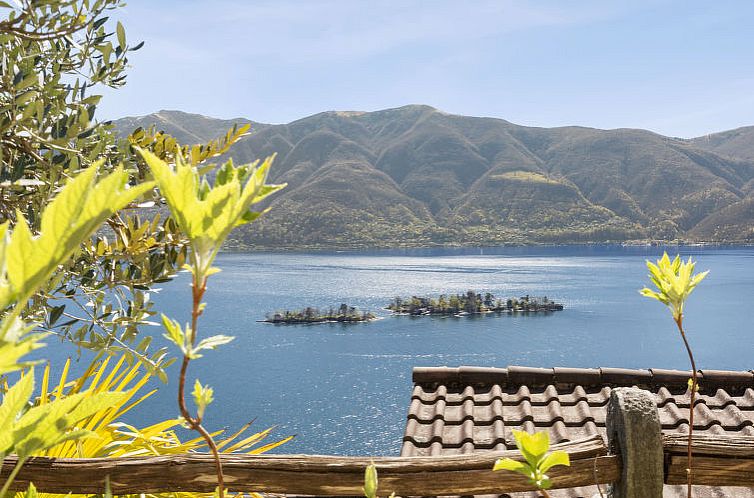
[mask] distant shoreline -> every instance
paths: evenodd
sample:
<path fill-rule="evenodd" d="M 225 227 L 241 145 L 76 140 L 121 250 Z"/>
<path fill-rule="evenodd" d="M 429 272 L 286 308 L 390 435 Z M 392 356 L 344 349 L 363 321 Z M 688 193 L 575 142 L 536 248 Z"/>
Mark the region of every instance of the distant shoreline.
<path fill-rule="evenodd" d="M 556 243 L 509 244 L 484 246 L 476 245 L 415 245 L 409 244 L 394 246 L 326 246 L 322 245 L 304 246 L 288 246 L 278 247 L 258 246 L 240 247 L 234 246 L 224 247 L 220 253 L 235 254 L 261 254 L 268 253 L 272 254 L 281 253 L 291 254 L 302 253 L 335 254 L 381 253 L 400 255 L 400 253 L 419 253 L 423 251 L 440 251 L 457 252 L 461 254 L 469 254 L 473 251 L 494 251 L 499 250 L 565 248 L 614 248 L 621 247 L 629 249 L 675 248 L 684 249 L 711 249 L 718 248 L 725 249 L 754 247 L 754 243 L 748 242 L 703 242 L 681 241 L 626 241 L 628 242 Z"/>

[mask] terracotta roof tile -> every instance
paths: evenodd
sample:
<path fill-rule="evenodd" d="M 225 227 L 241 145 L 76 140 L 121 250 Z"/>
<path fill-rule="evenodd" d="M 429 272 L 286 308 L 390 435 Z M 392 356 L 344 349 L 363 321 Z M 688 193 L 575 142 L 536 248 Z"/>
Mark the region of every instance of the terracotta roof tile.
<path fill-rule="evenodd" d="M 688 371 L 657 369 L 635 370 L 612 368 L 539 368 L 512 366 L 507 368 L 460 367 L 416 368 L 413 373 L 414 386 L 401 454 L 405 456 L 450 454 L 515 449 L 511 429 L 547 430 L 553 443 L 569 441 L 598 434 L 605 438 L 605 415 L 611 389 L 618 386 L 636 386 L 650 391 L 655 396 L 663 432 L 687 433 L 689 416 Z M 700 389 L 696 402 L 694 428 L 698 433 L 754 435 L 754 372 L 705 370 L 700 373 Z M 754 489 L 699 487 L 695 495 L 701 498 L 717 496 L 754 497 Z M 555 491 L 552 496 L 594 496 L 596 488 Z M 666 486 L 666 496 L 685 496 L 685 487 Z"/>
<path fill-rule="evenodd" d="M 671 370 L 661 369 L 650 369 L 652 380 L 654 385 L 678 388 L 680 385 L 683 389 L 687 388 L 688 380 L 690 377 L 690 372 L 688 371 Z"/>
<path fill-rule="evenodd" d="M 508 380 L 509 384 L 526 385 L 533 387 L 547 386 L 555 382 L 553 369 L 540 368 L 517 366 L 508 366 Z"/>
<path fill-rule="evenodd" d="M 554 379 L 556 385 L 565 385 L 569 384 L 574 385 L 590 385 L 600 383 L 601 379 L 600 378 L 601 373 L 599 369 L 569 368 L 557 367 L 553 369 L 554 371 Z"/>
<path fill-rule="evenodd" d="M 634 370 L 618 368 L 599 368 L 602 378 L 596 382 L 600 384 L 627 386 L 635 386 L 644 387 L 650 385 L 652 381 L 652 372 L 648 370 Z"/>

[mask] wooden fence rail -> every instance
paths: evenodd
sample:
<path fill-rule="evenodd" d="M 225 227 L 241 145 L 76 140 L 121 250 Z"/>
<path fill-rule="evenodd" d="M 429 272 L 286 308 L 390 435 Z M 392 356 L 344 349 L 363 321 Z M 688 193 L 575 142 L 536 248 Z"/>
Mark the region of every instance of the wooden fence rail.
<path fill-rule="evenodd" d="M 373 462 L 379 468 L 379 495 L 428 496 L 494 494 L 534 490 L 524 477 L 508 472 L 493 472 L 491 468 L 498 457 L 521 458 L 517 451 L 430 457 L 356 457 L 301 455 L 222 455 L 226 484 L 230 490 L 319 496 L 361 496 L 365 467 Z M 639 496 L 646 498 L 662 498 L 664 484 L 684 484 L 686 480 L 686 454 L 687 434 L 662 434 L 654 398 L 639 389 L 616 388 L 612 391 L 607 413 L 609 445 L 616 454 L 610 454 L 602 437 L 598 436 L 552 446 L 569 453 L 571 467 L 554 467 L 548 472 L 556 489 L 613 483 L 610 496 L 616 498 Z M 72 459 L 38 457 L 28 460 L 18 474 L 12 488 L 23 491 L 32 481 L 40 492 L 86 494 L 103 493 L 108 478 L 114 494 L 130 494 L 168 492 L 211 492 L 215 489 L 216 478 L 213 459 L 208 453 L 149 457 Z M 693 440 L 694 465 L 693 480 L 698 485 L 754 487 L 754 436 L 694 435 Z M 0 482 L 5 482 L 16 462 L 15 457 L 9 456 L 1 463 Z"/>
<path fill-rule="evenodd" d="M 693 480 L 695 484 L 718 486 L 739 486 L 754 487 L 754 436 L 694 435 L 692 447 L 693 451 Z M 686 484 L 687 454 L 687 435 L 681 434 L 668 434 L 663 436 L 663 445 L 665 456 L 665 484 Z"/>
<path fill-rule="evenodd" d="M 361 495 L 365 467 L 372 461 L 377 465 L 380 479 L 380 493 L 385 496 L 394 491 L 401 495 L 438 495 L 483 494 L 532 490 L 525 480 L 516 474 L 490 471 L 495 460 L 502 456 L 517 456 L 516 451 L 453 456 L 377 458 L 300 455 L 223 455 L 228 485 L 233 490 L 296 494 L 341 496 Z M 113 493 L 130 494 L 175 491 L 209 492 L 213 490 L 215 479 L 213 460 L 206 453 L 152 457 L 73 459 L 37 457 L 27 462 L 15 480 L 14 490 L 25 489 L 31 481 L 41 492 L 82 494 L 101 493 L 105 485 L 105 476 L 109 476 Z M 754 437 L 695 435 L 693 439 L 694 465 L 694 483 L 701 485 L 754 487 Z M 569 452 L 572 466 L 555 468 L 550 473 L 557 488 L 611 483 L 619 480 L 621 465 L 619 456 L 607 455 L 602 437 L 594 437 L 552 447 Z M 685 484 L 687 436 L 682 434 L 663 435 L 666 484 Z M 10 455 L 3 461 L 0 482 L 6 479 L 16 460 Z"/>
<path fill-rule="evenodd" d="M 517 451 L 454 456 L 375 458 L 304 455 L 222 455 L 226 484 L 230 490 L 296 494 L 338 496 L 362 496 L 365 466 L 374 461 L 379 473 L 380 496 L 386 496 L 393 492 L 399 495 L 431 495 L 486 494 L 533 490 L 524 477 L 508 472 L 491 472 L 495 459 L 504 456 L 521 458 Z M 15 490 L 25 489 L 31 481 L 40 492 L 85 494 L 103 492 L 107 475 L 114 495 L 176 491 L 211 492 L 216 487 L 213 459 L 204 453 L 172 456 L 86 459 L 32 458 L 23 466 L 14 483 Z M 620 462 L 618 456 L 607 456 L 605 443 L 600 436 L 553 446 L 569 453 L 572 467 L 554 467 L 550 473 L 557 487 L 572 487 L 613 482 L 620 476 Z M 15 462 L 13 457 L 8 457 L 3 463 L 0 481 L 6 479 Z"/>

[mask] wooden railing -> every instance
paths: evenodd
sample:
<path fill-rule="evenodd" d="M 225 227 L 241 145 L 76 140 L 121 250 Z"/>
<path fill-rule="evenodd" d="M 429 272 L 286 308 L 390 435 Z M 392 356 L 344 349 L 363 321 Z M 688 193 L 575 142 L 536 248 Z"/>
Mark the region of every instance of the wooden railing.
<path fill-rule="evenodd" d="M 693 482 L 700 485 L 723 486 L 737 486 L 754 487 L 754 436 L 694 435 L 693 440 Z M 686 484 L 687 450 L 687 435 L 677 434 L 663 435 L 663 445 L 665 457 L 665 484 Z"/>
<path fill-rule="evenodd" d="M 393 492 L 399 495 L 415 495 L 489 494 L 501 491 L 524 491 L 533 489 L 522 476 L 508 472 L 491 472 L 495 459 L 503 456 L 520 457 L 517 451 L 454 456 L 374 458 L 303 455 L 222 455 L 226 484 L 230 490 L 294 494 L 338 496 L 357 496 L 362 494 L 365 467 L 373 461 L 378 468 L 381 495 L 386 496 Z M 130 494 L 178 491 L 210 492 L 216 487 L 214 464 L 210 454 L 189 454 L 172 456 L 81 459 L 32 458 L 23 466 L 13 485 L 16 490 L 25 489 L 31 481 L 40 492 L 85 494 L 102 492 L 108 475 L 113 494 Z M 618 456 L 608 456 L 602 437 L 594 437 L 553 447 L 568 452 L 572 460 L 571 467 L 554 468 L 550 475 L 559 487 L 571 487 L 613 482 L 621 475 Z M 6 477 L 15 462 L 11 456 L 3 464 L 1 479 Z"/>
<path fill-rule="evenodd" d="M 321 496 L 361 496 L 365 467 L 373 462 L 379 471 L 379 495 L 426 496 L 492 494 L 534 490 L 525 478 L 513 473 L 490 471 L 496 459 L 503 456 L 521 458 L 517 451 L 434 457 L 356 457 L 301 455 L 222 455 L 226 484 L 230 490 Z M 636 398 L 621 404 L 621 395 L 616 388 L 608 410 L 608 431 L 610 447 L 616 451 L 610 455 L 603 439 L 599 436 L 553 446 L 570 454 L 571 467 L 553 467 L 549 473 L 555 489 L 614 483 L 613 496 L 617 498 L 625 496 L 662 497 L 662 484 L 686 484 L 686 434 L 661 435 L 653 399 L 645 398 L 655 412 L 647 411 L 648 426 L 637 425 Z M 40 492 L 86 494 L 102 493 L 107 479 L 114 494 L 130 494 L 168 492 L 212 492 L 216 484 L 213 459 L 207 453 L 149 457 L 73 459 L 39 457 L 28 460 L 15 479 L 12 489 L 23 490 L 32 481 Z M 754 487 L 754 437 L 697 436 L 693 437 L 694 483 L 702 485 Z M 0 482 L 6 480 L 15 463 L 15 457 L 9 455 L 3 462 L 0 472 Z M 637 390 L 628 394 L 646 397 Z"/>

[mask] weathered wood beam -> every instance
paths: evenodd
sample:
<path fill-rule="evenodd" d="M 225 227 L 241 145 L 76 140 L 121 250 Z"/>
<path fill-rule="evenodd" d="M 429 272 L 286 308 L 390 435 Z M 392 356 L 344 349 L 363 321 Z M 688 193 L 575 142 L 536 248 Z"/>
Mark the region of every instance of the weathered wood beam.
<path fill-rule="evenodd" d="M 692 441 L 692 449 L 694 455 L 715 455 L 727 457 L 749 457 L 754 458 L 754 436 L 730 436 L 715 434 L 694 434 Z M 686 455 L 687 449 L 688 435 L 681 433 L 663 434 L 663 447 L 665 452 L 672 454 Z"/>
<path fill-rule="evenodd" d="M 754 458 L 733 458 L 706 456 L 700 456 L 695 453 L 693 457 L 693 463 L 692 476 L 694 485 L 725 486 L 737 486 L 754 487 Z M 665 479 L 666 484 L 686 484 L 687 456 L 671 454 L 667 460 L 667 467 Z"/>
<path fill-rule="evenodd" d="M 365 468 L 372 461 L 378 467 L 381 497 L 394 492 L 400 495 L 439 495 L 484 494 L 533 490 L 524 477 L 508 472 L 491 472 L 494 461 L 501 456 L 520 457 L 519 452 L 507 451 L 454 456 L 377 458 L 303 455 L 222 455 L 226 486 L 231 490 L 314 495 L 347 496 L 361 495 Z M 28 461 L 18 475 L 13 487 L 18 491 L 33 482 L 40 492 L 86 494 L 103 492 L 107 475 L 114 494 L 128 494 L 178 491 L 211 492 L 215 486 L 214 462 L 209 454 L 185 454 L 172 456 L 116 458 L 76 459 L 35 458 Z M 591 438 L 554 446 L 568 452 L 572 462 L 571 467 L 556 467 L 549 473 L 556 488 L 563 488 L 613 482 L 621 475 L 619 457 L 607 456 L 603 440 L 598 435 Z M 0 479 L 6 479 L 15 462 L 13 457 L 8 457 L 3 463 Z"/>
<path fill-rule="evenodd" d="M 693 463 L 692 475 L 694 484 L 718 486 L 743 486 L 754 487 L 754 437 L 749 436 L 701 435 L 694 435 L 692 441 Z M 670 484 L 684 484 L 686 480 L 687 456 L 687 434 L 668 434 L 663 436 L 663 445 L 666 456 L 666 470 L 665 483 Z"/>

